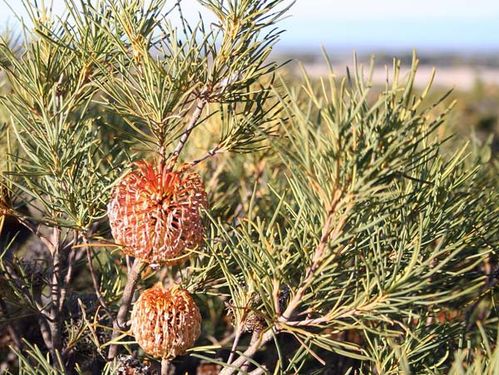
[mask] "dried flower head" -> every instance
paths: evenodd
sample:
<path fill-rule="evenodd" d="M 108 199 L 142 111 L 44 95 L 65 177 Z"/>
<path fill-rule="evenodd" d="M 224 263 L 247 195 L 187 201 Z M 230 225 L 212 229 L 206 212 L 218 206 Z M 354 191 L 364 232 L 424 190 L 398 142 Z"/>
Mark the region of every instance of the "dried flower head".
<path fill-rule="evenodd" d="M 201 328 L 201 316 L 198 308 L 191 296 L 186 290 L 176 286 L 169 289 L 163 289 L 160 285 L 144 291 L 133 307 L 131 318 L 131 328 L 136 340 L 146 353 L 156 357 L 171 359 L 186 352 L 194 343 L 199 336 Z"/>
<path fill-rule="evenodd" d="M 174 263 L 185 249 L 191 249 L 199 246 L 204 237 L 204 230 L 200 210 L 207 207 L 207 198 L 204 186 L 199 175 L 186 169 L 178 171 L 172 171 L 168 168 L 163 166 L 156 167 L 146 161 L 136 162 L 136 168 L 126 175 L 113 190 L 111 201 L 108 206 L 108 215 L 113 236 L 117 243 L 124 246 L 124 252 L 150 263 Z"/>

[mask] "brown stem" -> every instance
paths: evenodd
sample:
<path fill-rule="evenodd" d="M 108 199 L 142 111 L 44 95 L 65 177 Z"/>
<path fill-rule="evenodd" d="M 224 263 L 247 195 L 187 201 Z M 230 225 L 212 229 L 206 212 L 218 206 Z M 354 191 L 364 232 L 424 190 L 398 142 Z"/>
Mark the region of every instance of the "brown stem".
<path fill-rule="evenodd" d="M 237 329 L 233 343 L 227 362 L 228 366 L 232 362 L 234 355 L 242 333 L 242 329 L 239 327 L 237 327 Z"/>
<path fill-rule="evenodd" d="M 41 316 L 40 316 L 38 320 L 38 321 L 40 328 L 40 332 L 42 336 L 42 338 L 46 346 L 49 351 L 51 356 L 54 360 L 54 362 L 57 355 L 53 346 L 53 342 L 49 324 L 48 325 L 48 321 L 45 317 Z"/>
<path fill-rule="evenodd" d="M 32 219 L 13 210 L 9 210 L 9 214 L 15 216 L 18 221 L 42 241 L 48 249 L 52 258 L 52 272 L 50 284 L 50 304 L 44 307 L 41 298 L 41 291 L 35 292 L 31 297 L 23 286 L 24 283 L 15 276 L 15 271 L 11 272 L 7 271 L 10 276 L 17 282 L 26 298 L 33 301 L 40 314 L 39 319 L 39 324 L 42 337 L 46 345 L 49 350 L 54 364 L 65 374 L 66 370 L 61 362 L 58 353 L 62 352 L 63 339 L 62 341 L 61 312 L 65 291 L 63 283 L 63 249 L 61 246 L 61 229 L 56 226 L 53 227 L 51 236 L 46 236 L 40 233 L 40 224 L 35 224 Z M 68 267 L 69 278 L 71 277 L 72 267 Z"/>
<path fill-rule="evenodd" d="M 126 320 L 131 304 L 136 285 L 138 281 L 145 262 L 143 262 L 136 258 L 128 274 L 128 279 L 124 289 L 118 312 L 116 318 L 113 323 L 113 329 L 112 340 L 116 339 L 120 335 L 120 331 L 126 330 Z M 111 360 L 115 358 L 117 354 L 118 348 L 117 343 L 110 346 L 108 354 L 108 359 Z"/>
<path fill-rule="evenodd" d="M 261 347 L 272 339 L 273 335 L 273 330 L 268 330 L 257 338 L 254 343 L 249 346 L 243 354 L 239 357 L 228 367 L 222 370 L 219 374 L 222 375 L 228 375 L 232 374 L 240 369 L 246 362 L 250 358 L 252 358 Z"/>
<path fill-rule="evenodd" d="M 161 170 L 164 166 L 165 166 L 167 158 L 166 152 L 166 148 L 164 144 L 164 135 L 160 135 L 158 136 L 159 140 L 159 143 L 160 145 L 158 149 L 159 159 L 159 164 Z"/>
<path fill-rule="evenodd" d="M 260 375 L 266 373 L 270 372 L 269 371 L 267 368 L 263 367 L 259 368 L 258 368 L 254 370 L 249 373 L 251 375 Z"/>
<path fill-rule="evenodd" d="M 250 342 L 250 346 L 258 342 L 259 339 L 261 335 L 261 331 L 256 330 L 254 331 L 253 331 Z M 246 361 L 241 367 L 241 372 L 245 373 L 246 371 L 247 373 L 250 363 L 247 359 Z"/>
<path fill-rule="evenodd" d="M 62 339 L 62 316 L 60 307 L 62 304 L 61 293 L 63 286 L 63 248 L 61 245 L 61 229 L 53 226 L 50 238 L 44 238 L 40 237 L 47 246 L 52 258 L 52 273 L 50 283 L 50 303 L 47 307 L 47 313 L 43 309 L 39 311 L 45 316 L 39 318 L 40 329 L 44 340 L 51 354 L 53 362 L 61 372 L 66 373 L 66 370 L 59 354 L 62 353 L 63 340 Z M 41 295 L 34 295 L 34 298 L 38 305 L 41 305 Z"/>
<path fill-rule="evenodd" d="M 161 364 L 161 375 L 167 375 L 169 374 L 170 366 L 170 360 L 166 359 L 162 359 Z"/>
<path fill-rule="evenodd" d="M 78 240 L 78 232 L 75 231 L 74 235 L 74 239 L 65 246 L 64 245 L 63 251 L 65 254 L 69 249 L 69 253 L 66 258 L 67 259 L 66 264 L 67 264 L 66 273 L 63 282 L 61 286 L 59 304 L 58 308 L 60 312 L 62 311 L 68 288 L 71 282 L 73 275 L 73 270 L 74 264 L 76 260 L 76 256 L 78 252 L 77 248 L 74 247 Z"/>
<path fill-rule="evenodd" d="M 53 232 L 51 240 L 52 244 L 50 251 L 52 255 L 52 275 L 50 289 L 51 302 L 50 313 L 50 318 L 48 322 L 51 333 L 53 348 L 60 351 L 62 348 L 61 325 L 60 318 L 61 318 L 59 309 L 61 293 L 62 279 L 62 257 L 60 245 L 60 235 L 61 233 L 59 228 L 53 228 Z M 58 359 L 54 358 L 54 362 Z"/>

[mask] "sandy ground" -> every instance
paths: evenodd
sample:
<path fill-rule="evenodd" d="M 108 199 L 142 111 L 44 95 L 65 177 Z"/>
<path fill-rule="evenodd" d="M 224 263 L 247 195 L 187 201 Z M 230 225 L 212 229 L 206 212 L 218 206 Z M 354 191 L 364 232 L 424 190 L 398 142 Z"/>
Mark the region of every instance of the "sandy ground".
<path fill-rule="evenodd" d="M 434 82 L 434 86 L 453 88 L 460 90 L 468 90 L 473 88 L 476 83 L 480 81 L 492 85 L 499 85 L 499 68 L 457 66 L 455 67 L 436 67 L 436 74 Z M 431 76 L 433 67 L 428 65 L 421 65 L 418 69 L 415 84 L 420 87 L 425 86 L 428 82 Z M 328 74 L 328 70 L 327 66 L 321 63 L 314 63 L 312 64 L 305 64 L 305 68 L 311 77 L 320 77 Z M 386 82 L 386 68 L 383 66 L 376 66 L 373 72 L 373 83 L 378 84 L 382 84 Z M 336 73 L 344 74 L 347 63 L 342 64 L 335 64 Z M 408 74 L 408 67 L 401 68 L 401 78 Z M 392 69 L 390 66 L 388 71 L 391 76 Z"/>

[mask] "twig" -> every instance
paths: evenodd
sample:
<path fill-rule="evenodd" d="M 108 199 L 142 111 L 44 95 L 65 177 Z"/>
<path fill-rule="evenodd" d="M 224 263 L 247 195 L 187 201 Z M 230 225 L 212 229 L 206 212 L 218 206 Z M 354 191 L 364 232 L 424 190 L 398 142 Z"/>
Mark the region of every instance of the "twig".
<path fill-rule="evenodd" d="M 221 150 L 221 149 L 220 145 L 217 145 L 217 146 L 208 151 L 205 155 L 189 163 L 189 164 L 191 167 L 195 166 L 208 159 L 218 154 Z"/>
<path fill-rule="evenodd" d="M 92 253 L 91 249 L 88 247 L 84 250 L 86 250 L 87 261 L 90 272 L 93 285 L 97 298 L 100 304 L 106 313 L 111 322 L 113 319 L 112 314 L 109 308 L 100 291 L 100 288 L 92 261 Z"/>
<path fill-rule="evenodd" d="M 266 373 L 268 373 L 269 372 L 267 368 L 263 367 L 259 367 L 261 368 L 258 368 L 254 370 L 249 373 L 251 375 L 260 375 Z"/>
<path fill-rule="evenodd" d="M 259 339 L 261 334 L 261 331 L 257 330 L 254 330 L 252 334 L 250 342 L 250 346 L 258 342 Z M 246 360 L 246 361 L 241 367 L 241 372 L 245 373 L 246 371 L 247 373 L 250 364 L 248 360 Z"/>
<path fill-rule="evenodd" d="M 263 345 L 271 340 L 274 334 L 272 330 L 269 330 L 262 334 L 264 335 L 259 336 L 258 340 L 257 340 L 247 348 L 245 352 L 239 357 L 228 367 L 224 369 L 220 372 L 220 375 L 227 375 L 232 374 L 243 366 L 249 358 L 252 358 L 260 348 Z"/>
<path fill-rule="evenodd" d="M 184 131 L 180 138 L 179 142 L 176 147 L 172 153 L 171 157 L 172 163 L 175 163 L 184 147 L 186 142 L 192 131 L 195 128 L 204 108 L 207 103 L 205 99 L 199 98 L 196 103 L 196 106 L 193 113 L 191 118 Z"/>
<path fill-rule="evenodd" d="M 40 329 L 45 343 L 49 349 L 54 363 L 60 363 L 57 353 L 62 351 L 61 313 L 67 286 L 63 284 L 62 269 L 62 259 L 60 237 L 61 229 L 55 225 L 53 228 L 51 239 L 39 232 L 40 224 L 36 225 L 27 217 L 13 210 L 9 213 L 14 215 L 20 223 L 28 229 L 43 242 L 48 249 L 52 257 L 52 274 L 50 286 L 51 305 L 47 314 L 41 304 L 41 300 L 35 302 L 42 316 L 40 319 Z M 73 258 L 68 260 L 72 263 L 68 268 L 66 276 L 70 279 L 72 274 L 72 264 Z M 66 372 L 65 368 L 61 367 L 62 372 Z"/>
<path fill-rule="evenodd" d="M 40 332 L 43 340 L 52 357 L 52 358 L 56 358 L 57 355 L 53 346 L 52 342 L 52 338 L 49 325 L 48 326 L 48 321 L 44 316 L 40 316 L 38 320 L 40 328 Z"/>
<path fill-rule="evenodd" d="M 128 275 L 128 279 L 124 289 L 118 312 L 116 318 L 113 323 L 113 329 L 112 340 L 116 339 L 120 335 L 120 331 L 126 329 L 126 320 L 131 304 L 136 285 L 140 276 L 144 263 L 140 259 L 136 258 L 133 263 Z M 117 344 L 112 344 L 109 349 L 108 355 L 108 359 L 112 360 L 116 357 L 118 349 Z"/>
<path fill-rule="evenodd" d="M 333 228 L 334 216 L 335 214 L 342 196 L 341 190 L 338 190 L 334 196 L 324 224 L 322 230 L 320 241 L 315 250 L 312 258 L 312 262 L 306 271 L 304 279 L 293 298 L 291 300 L 281 317 L 286 321 L 290 318 L 291 315 L 301 302 L 304 294 L 312 281 L 313 281 L 315 273 L 321 264 L 328 243 L 331 237 L 336 237 L 339 232 L 342 228 L 346 220 L 346 213 L 335 228 Z M 333 230 L 334 229 L 334 236 L 332 236 Z"/>
<path fill-rule="evenodd" d="M 164 358 L 161 362 L 161 375 L 167 375 L 169 374 L 170 364 L 170 360 Z"/>
<path fill-rule="evenodd" d="M 214 345 L 219 346 L 224 346 L 234 339 L 236 333 L 233 331 L 231 334 L 225 337 L 220 340 L 218 340 L 214 337 L 213 336 L 209 336 L 205 337 Z"/>
<path fill-rule="evenodd" d="M 11 209 L 8 212 L 8 214 L 15 217 L 19 223 L 25 227 L 43 242 L 49 250 L 55 245 L 47 237 L 40 232 L 40 224 L 33 223 L 29 217 Z"/>
<path fill-rule="evenodd" d="M 329 321 L 329 318 L 326 316 L 322 316 L 322 317 L 310 319 L 306 319 L 294 321 L 285 321 L 286 325 L 291 326 L 297 327 L 306 326 L 316 326 L 320 325 Z"/>
<path fill-rule="evenodd" d="M 52 344 L 54 351 L 61 351 L 62 347 L 61 326 L 61 316 L 59 308 L 61 297 L 62 275 L 61 276 L 62 266 L 60 239 L 61 229 L 55 226 L 53 229 L 51 241 L 52 246 L 49 249 L 52 256 L 52 274 L 50 286 L 51 305 L 50 308 L 50 319 L 48 319 L 48 324 L 50 329 Z M 56 363 L 58 359 L 53 357 L 54 363 Z"/>
<path fill-rule="evenodd" d="M 242 329 L 239 327 L 238 327 L 236 332 L 232 347 L 231 346 L 231 351 L 228 358 L 227 363 L 229 366 L 232 361 L 238 344 L 242 333 Z"/>
<path fill-rule="evenodd" d="M 32 301 L 39 313 L 38 321 L 41 335 L 44 342 L 52 358 L 54 364 L 60 364 L 58 366 L 63 373 L 66 373 L 66 370 L 61 362 L 58 354 L 62 346 L 62 342 L 60 332 L 60 315 L 58 309 L 58 303 L 53 303 L 58 299 L 54 297 L 58 292 L 59 288 L 53 285 L 55 277 L 57 279 L 56 271 L 54 272 L 59 261 L 57 260 L 59 251 L 55 251 L 54 244 L 58 243 L 58 237 L 57 228 L 54 228 L 52 240 L 47 239 L 44 242 L 52 256 L 53 260 L 52 275 L 52 279 L 50 287 L 51 299 L 49 303 L 44 306 L 41 296 L 41 288 L 33 288 L 33 293 L 31 297 L 25 289 L 25 286 L 13 269 L 7 268 L 9 276 L 15 281 L 19 290 L 21 290 L 28 300 Z M 39 236 L 37 232 L 32 232 L 36 235 Z"/>
<path fill-rule="evenodd" d="M 58 307 L 59 311 L 62 311 L 68 288 L 71 282 L 73 274 L 73 270 L 74 264 L 76 259 L 77 249 L 73 247 L 78 240 L 78 232 L 75 230 L 74 239 L 66 245 L 63 249 L 64 253 L 70 249 L 66 261 L 67 265 L 66 270 L 66 274 L 64 277 L 64 281 L 61 286 L 59 306 Z"/>

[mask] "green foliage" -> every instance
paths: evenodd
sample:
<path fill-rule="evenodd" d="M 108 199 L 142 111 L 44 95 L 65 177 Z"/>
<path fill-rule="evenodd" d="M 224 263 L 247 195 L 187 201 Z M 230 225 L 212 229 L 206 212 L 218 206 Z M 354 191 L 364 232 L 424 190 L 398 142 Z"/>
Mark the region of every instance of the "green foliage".
<path fill-rule="evenodd" d="M 18 357 L 19 365 L 17 374 L 22 375 L 34 375 L 38 374 L 55 375 L 61 375 L 65 373 L 53 367 L 50 358 L 49 354 L 44 354 L 38 347 L 26 342 L 25 344 L 27 347 L 24 353 L 18 352 L 16 353 Z M 61 360 L 59 358 L 59 364 L 62 364 Z"/>
<path fill-rule="evenodd" d="M 418 373 L 424 370 L 438 371 L 447 365 L 446 359 L 458 345 L 459 337 L 464 333 L 461 323 L 443 323 L 437 320 L 438 312 L 459 309 L 469 304 L 487 285 L 487 275 L 478 270 L 486 257 L 496 257 L 497 231 L 496 193 L 477 188 L 477 169 L 467 170 L 463 149 L 447 158 L 439 154 L 440 142 L 431 134 L 444 120 L 446 112 L 432 117 L 433 105 L 423 106 L 424 97 L 412 92 L 415 64 L 413 72 L 406 82 L 387 87 L 369 103 L 369 84 L 358 78 L 352 81 L 334 79 L 334 72 L 315 90 L 306 78 L 303 92 L 286 91 L 290 102 L 285 111 L 290 120 L 283 130 L 285 135 L 275 148 L 281 157 L 283 174 L 272 182 L 275 206 L 262 211 L 255 195 L 240 223 L 234 228 L 217 221 L 212 251 L 224 272 L 229 298 L 241 311 L 254 310 L 270 326 L 277 325 L 278 332 L 293 335 L 309 353 L 324 350 L 365 360 L 367 368 L 383 373 L 400 373 L 404 367 Z M 290 303 L 300 296 L 293 315 L 284 320 L 278 299 L 285 287 L 290 289 Z M 335 339 L 330 333 L 357 331 L 365 340 L 364 346 Z M 281 371 L 300 371 L 308 356 L 297 356 L 288 364 L 280 362 Z M 332 219 L 331 238 L 317 260 L 317 252 L 324 240 L 324 229 Z M 251 305 L 247 298 L 256 293 L 258 303 Z"/>
<path fill-rule="evenodd" d="M 103 143 L 104 135 L 98 126 L 98 114 L 90 115 L 90 108 L 96 89 L 87 72 L 89 61 L 74 51 L 84 50 L 85 44 L 69 48 L 40 37 L 40 39 L 25 41 L 20 58 L 10 47 L 7 41 L 3 41 L 1 47 L 4 58 L 2 65 L 9 81 L 9 95 L 2 96 L 2 103 L 12 118 L 12 128 L 22 153 L 16 160 L 14 169 L 5 174 L 8 180 L 19 189 L 19 193 L 39 211 L 36 220 L 43 222 L 56 223 L 62 226 L 84 229 L 104 214 L 106 200 L 103 194 L 117 175 L 113 162 L 120 159 L 123 152 Z M 32 20 L 35 28 L 54 35 L 61 34 L 65 39 L 72 38 L 63 27 L 57 27 L 42 18 Z"/>
<path fill-rule="evenodd" d="M 480 344 L 475 347 L 457 351 L 455 354 L 455 358 L 448 375 L 473 375 L 484 374 L 491 375 L 497 373 L 499 366 L 499 358 L 498 339 L 496 336 L 495 341 L 490 340 L 485 333 L 482 326 L 478 325 L 480 330 L 481 338 Z"/>

